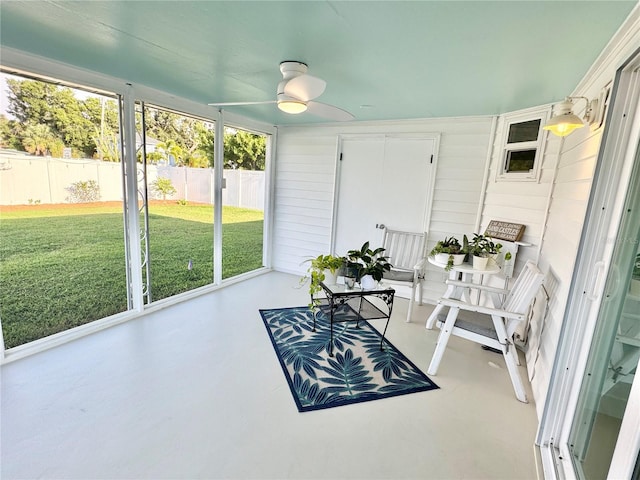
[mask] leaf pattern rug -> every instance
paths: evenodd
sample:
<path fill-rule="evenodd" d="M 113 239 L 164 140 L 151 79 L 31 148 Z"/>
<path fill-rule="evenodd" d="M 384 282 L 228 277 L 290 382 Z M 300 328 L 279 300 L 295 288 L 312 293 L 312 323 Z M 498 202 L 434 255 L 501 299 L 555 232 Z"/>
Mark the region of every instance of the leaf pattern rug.
<path fill-rule="evenodd" d="M 367 322 L 361 320 L 357 329 L 355 322 L 334 323 L 334 357 L 329 357 L 330 328 L 328 315 L 321 309 L 317 315 L 316 332 L 313 331 L 313 314 L 308 307 L 259 310 L 264 322 L 299 411 L 303 412 L 374 400 L 440 388 L 385 338 L 384 349 L 380 350 L 381 334 Z"/>

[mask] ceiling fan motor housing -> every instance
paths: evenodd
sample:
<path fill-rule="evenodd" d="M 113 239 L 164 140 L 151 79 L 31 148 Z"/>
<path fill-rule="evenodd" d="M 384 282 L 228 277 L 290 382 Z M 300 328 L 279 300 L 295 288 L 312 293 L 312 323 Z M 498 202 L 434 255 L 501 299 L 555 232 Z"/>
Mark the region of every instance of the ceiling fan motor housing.
<path fill-rule="evenodd" d="M 283 76 L 283 80 L 289 80 L 296 77 L 307 73 L 308 69 L 307 64 L 301 62 L 293 61 L 284 61 L 280 63 L 280 70 Z"/>

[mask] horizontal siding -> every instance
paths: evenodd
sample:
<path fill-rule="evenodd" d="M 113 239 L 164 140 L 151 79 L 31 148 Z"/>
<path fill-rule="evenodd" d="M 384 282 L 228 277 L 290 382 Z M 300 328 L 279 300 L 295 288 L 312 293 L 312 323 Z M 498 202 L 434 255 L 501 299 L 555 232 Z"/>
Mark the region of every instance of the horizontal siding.
<path fill-rule="evenodd" d="M 272 260 L 274 268 L 283 271 L 295 273 L 304 273 L 308 266 L 303 262 L 309 258 L 317 256 L 319 252 L 328 252 L 332 218 L 336 142 L 335 138 L 307 134 L 294 136 L 278 135 L 277 154 L 275 166 L 273 253 Z"/>
<path fill-rule="evenodd" d="M 598 150 L 601 142 L 601 130 L 594 133 L 585 128 L 579 130 L 566 139 L 562 147 L 557 174 L 553 188 L 539 262 L 540 267 L 551 281 L 549 307 L 546 319 L 538 318 L 534 319 L 537 329 L 543 329 L 537 351 L 527 351 L 527 367 L 532 378 L 531 382 L 539 418 L 541 417 L 548 388 L 570 290 L 570 286 L 582 231 L 596 163 Z M 544 321 L 544 328 L 540 326 Z"/>
<path fill-rule="evenodd" d="M 279 129 L 275 173 L 273 267 L 278 270 L 303 274 L 307 267 L 304 260 L 330 251 L 334 193 L 337 143 L 339 135 L 362 134 L 378 135 L 440 134 L 434 194 L 427 245 L 429 249 L 444 236 L 471 232 L 476 222 L 482 187 L 482 181 L 490 139 L 492 117 L 467 117 L 469 118 L 434 119 L 400 122 L 386 122 L 351 125 L 284 127 Z M 444 278 L 441 270 L 430 266 L 424 288 L 424 300 L 434 302 L 444 293 Z"/>

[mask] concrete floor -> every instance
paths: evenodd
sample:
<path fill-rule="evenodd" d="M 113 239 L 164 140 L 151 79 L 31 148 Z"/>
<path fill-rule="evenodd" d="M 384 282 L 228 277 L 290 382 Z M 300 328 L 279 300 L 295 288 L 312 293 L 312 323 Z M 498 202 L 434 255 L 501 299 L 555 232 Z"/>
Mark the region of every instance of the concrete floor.
<path fill-rule="evenodd" d="M 474 344 L 452 336 L 435 381 L 442 389 L 313 412 L 299 414 L 257 309 L 306 305 L 306 290 L 297 289 L 298 277 L 279 273 L 267 273 L 1 367 L 1 479 L 136 479 L 191 478 L 282 479 L 288 478 L 367 479 L 379 478 L 474 479 L 536 479 L 533 445 L 537 422 L 534 405 L 517 402 L 502 358 Z M 397 298 L 387 338 L 426 373 L 438 332 L 423 327 L 432 306 L 416 307 L 413 323 L 405 323 L 407 300 Z"/>

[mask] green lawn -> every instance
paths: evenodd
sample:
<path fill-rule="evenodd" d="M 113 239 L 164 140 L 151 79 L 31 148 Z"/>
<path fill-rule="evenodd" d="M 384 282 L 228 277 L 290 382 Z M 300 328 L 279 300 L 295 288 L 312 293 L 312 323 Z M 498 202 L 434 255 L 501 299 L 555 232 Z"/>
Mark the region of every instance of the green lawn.
<path fill-rule="evenodd" d="M 93 204 L 73 206 L 35 206 L 31 208 L 2 210 L 0 225 L 0 309 L 5 345 L 9 348 L 123 311 L 127 308 L 122 212 L 118 206 Z M 212 282 L 213 261 L 212 257 L 213 231 L 211 206 L 201 205 L 153 204 L 150 208 L 150 250 L 152 281 L 151 290 L 153 300 L 165 298 Z M 262 266 L 263 212 L 230 207 L 223 207 L 223 279 L 253 270 Z M 190 259 L 193 269 L 187 269 Z"/>

